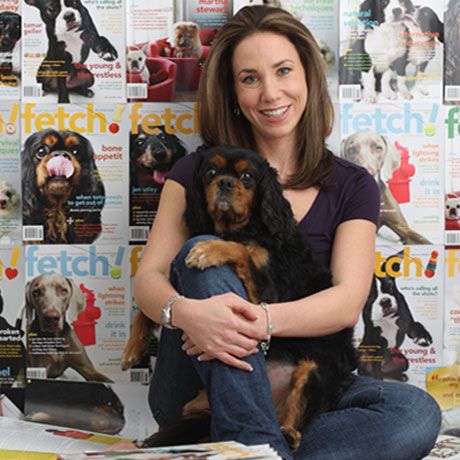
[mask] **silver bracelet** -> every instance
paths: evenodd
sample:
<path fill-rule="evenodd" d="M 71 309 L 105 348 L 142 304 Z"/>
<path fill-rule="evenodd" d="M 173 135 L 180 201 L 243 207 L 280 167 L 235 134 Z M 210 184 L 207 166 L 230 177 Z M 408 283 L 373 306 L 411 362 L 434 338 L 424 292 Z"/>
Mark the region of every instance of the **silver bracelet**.
<path fill-rule="evenodd" d="M 269 306 L 266 302 L 261 302 L 260 305 L 264 310 L 266 314 L 267 320 L 267 334 L 268 338 L 265 340 L 261 341 L 259 345 L 261 350 L 265 356 L 267 354 L 270 347 L 271 336 L 272 334 L 273 326 L 271 322 L 271 318 Z"/>
<path fill-rule="evenodd" d="M 183 296 L 179 294 L 175 294 L 168 299 L 162 310 L 161 315 L 161 325 L 169 329 L 177 329 L 172 323 L 171 311 L 172 307 L 176 301 L 183 297 Z"/>

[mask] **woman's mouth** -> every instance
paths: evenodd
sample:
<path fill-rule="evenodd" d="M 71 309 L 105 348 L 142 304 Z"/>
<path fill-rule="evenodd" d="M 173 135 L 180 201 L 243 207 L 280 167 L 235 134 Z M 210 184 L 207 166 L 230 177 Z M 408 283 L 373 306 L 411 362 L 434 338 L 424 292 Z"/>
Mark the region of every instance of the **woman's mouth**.
<path fill-rule="evenodd" d="M 290 106 L 285 106 L 276 109 L 268 110 L 261 110 L 261 113 L 265 116 L 271 118 L 277 118 L 281 117 L 288 111 L 289 107 Z"/>

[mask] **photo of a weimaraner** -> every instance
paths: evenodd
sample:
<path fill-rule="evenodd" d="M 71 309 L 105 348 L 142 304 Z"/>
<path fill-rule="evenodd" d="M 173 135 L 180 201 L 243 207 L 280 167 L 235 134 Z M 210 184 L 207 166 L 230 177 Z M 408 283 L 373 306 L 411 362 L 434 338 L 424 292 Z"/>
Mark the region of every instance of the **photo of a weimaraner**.
<path fill-rule="evenodd" d="M 25 307 L 26 329 L 28 343 L 27 366 L 34 368 L 45 368 L 47 378 L 58 378 L 69 368 L 73 369 L 88 381 L 98 381 L 111 382 L 109 378 L 96 370 L 79 339 L 67 321 L 66 315 L 70 322 L 75 321 L 78 315 L 85 308 L 85 298 L 82 292 L 72 279 L 59 274 L 45 274 L 35 277 L 26 284 L 26 297 Z M 41 347 L 41 351 L 36 353 L 37 347 Z M 52 348 L 47 344 L 52 343 Z"/>
<path fill-rule="evenodd" d="M 350 135 L 341 142 L 341 157 L 365 168 L 375 178 L 380 190 L 380 202 L 379 229 L 385 226 L 394 232 L 399 238 L 402 244 L 432 244 L 429 240 L 420 234 L 410 226 L 403 214 L 399 205 L 386 183 L 386 180 L 390 178 L 394 171 L 400 167 L 401 160 L 399 153 L 393 143 L 384 136 L 375 132 L 367 131 L 369 132 L 358 132 Z"/>

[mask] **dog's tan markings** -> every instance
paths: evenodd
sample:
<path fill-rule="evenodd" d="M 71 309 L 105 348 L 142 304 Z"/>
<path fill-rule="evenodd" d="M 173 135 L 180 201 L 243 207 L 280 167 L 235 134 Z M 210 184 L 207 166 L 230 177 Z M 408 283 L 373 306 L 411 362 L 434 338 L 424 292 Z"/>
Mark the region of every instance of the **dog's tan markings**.
<path fill-rule="evenodd" d="M 58 141 L 59 140 L 57 136 L 53 134 L 48 134 L 44 136 L 41 142 L 49 147 L 50 147 L 54 146 Z"/>
<path fill-rule="evenodd" d="M 250 265 L 250 255 L 246 246 L 240 243 L 231 241 L 211 240 L 210 241 L 198 242 L 190 251 L 185 260 L 186 264 L 189 268 L 194 267 L 203 270 L 206 268 L 214 266 L 220 266 L 227 263 L 231 265 L 235 272 L 242 282 L 245 287 L 249 300 L 256 303 L 260 300 L 257 296 L 255 285 L 252 277 Z"/>
<path fill-rule="evenodd" d="M 283 434 L 285 435 L 291 448 L 295 451 L 300 446 L 301 434 L 299 430 L 302 415 L 305 411 L 305 405 L 303 391 L 308 382 L 311 372 L 317 368 L 316 362 L 311 361 L 300 361 L 292 375 L 291 382 L 291 390 L 287 398 L 284 406 L 278 415 L 279 420 Z"/>
<path fill-rule="evenodd" d="M 198 395 L 198 396 L 186 404 L 183 409 L 182 413 L 184 416 L 192 414 L 196 412 L 201 412 L 209 409 L 209 403 L 206 392 L 203 389 Z"/>
<path fill-rule="evenodd" d="M 250 168 L 250 164 L 247 160 L 243 159 L 236 161 L 234 165 L 234 168 L 237 173 L 240 174 L 244 171 L 249 169 Z"/>
<path fill-rule="evenodd" d="M 68 135 L 64 140 L 64 144 L 66 147 L 70 147 L 81 144 L 80 143 L 79 140 L 76 136 L 72 135 Z"/>
<path fill-rule="evenodd" d="M 224 155 L 217 153 L 213 156 L 213 157 L 209 159 L 210 164 L 211 164 L 217 168 L 219 169 L 223 169 L 227 164 L 227 161 Z"/>
<path fill-rule="evenodd" d="M 253 262 L 255 267 L 259 270 L 267 265 L 269 261 L 269 252 L 264 248 L 260 246 L 256 245 L 247 245 L 247 249 L 251 258 L 252 262 Z"/>

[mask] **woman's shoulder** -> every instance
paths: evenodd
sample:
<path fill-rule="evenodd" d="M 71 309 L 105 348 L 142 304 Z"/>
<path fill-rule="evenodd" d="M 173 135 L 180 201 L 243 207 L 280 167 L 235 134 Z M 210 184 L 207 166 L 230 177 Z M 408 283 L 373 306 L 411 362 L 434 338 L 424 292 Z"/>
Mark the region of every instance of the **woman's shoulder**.
<path fill-rule="evenodd" d="M 197 159 L 200 154 L 204 149 L 201 145 L 197 150 L 181 158 L 176 162 L 168 173 L 167 178 L 175 181 L 185 187 L 192 179 L 193 172 Z"/>
<path fill-rule="evenodd" d="M 378 193 L 378 186 L 373 176 L 363 167 L 344 159 L 334 155 L 334 165 L 328 180 L 328 185 L 338 189 L 343 190 L 344 187 L 353 189 L 357 187 L 361 188 L 364 187 L 369 189 L 370 193 Z"/>

